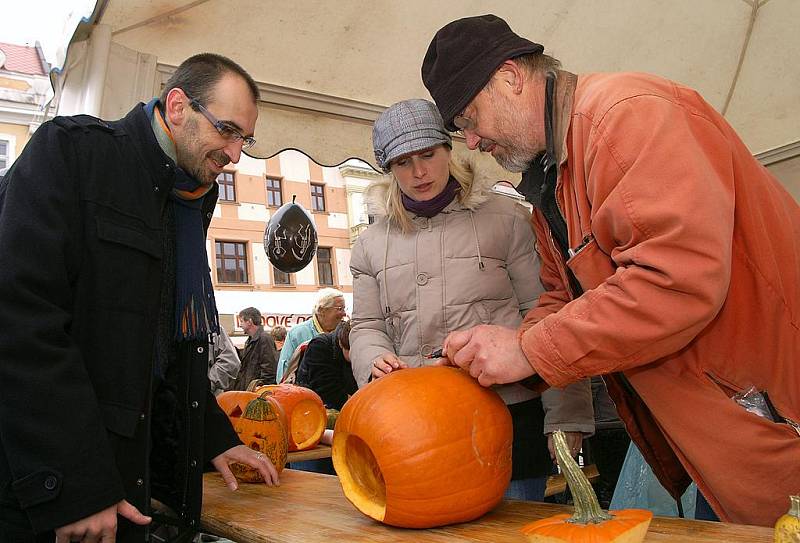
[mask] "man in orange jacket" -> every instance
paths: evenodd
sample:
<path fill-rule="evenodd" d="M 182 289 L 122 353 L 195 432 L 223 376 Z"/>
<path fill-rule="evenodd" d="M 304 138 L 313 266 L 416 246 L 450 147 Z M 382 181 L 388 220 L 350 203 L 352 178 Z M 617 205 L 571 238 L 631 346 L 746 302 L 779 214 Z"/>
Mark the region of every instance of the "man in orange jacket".
<path fill-rule="evenodd" d="M 489 15 L 456 20 L 437 31 L 425 57 L 421 74 L 449 129 L 462 131 L 469 148 L 490 152 L 503 167 L 524 173 L 519 189 L 534 206 L 533 220 L 542 259 L 541 279 L 546 289 L 518 331 L 484 325 L 449 335 L 443 348 L 449 362 L 466 369 L 484 386 L 517 381 L 536 375 L 559 388 L 584 377 L 602 374 L 628 430 L 664 486 L 677 497 L 693 479 L 715 513 L 724 521 L 770 526 L 787 508 L 787 495 L 800 493 L 800 230 L 800 210 L 794 200 L 754 158 L 724 118 L 691 89 L 659 77 L 635 73 L 573 75 L 560 69 L 560 62 L 544 54 L 542 46 L 516 35 L 502 19 Z M 732 398 L 751 388 L 767 393 L 775 412 L 771 420 L 748 412 Z"/>

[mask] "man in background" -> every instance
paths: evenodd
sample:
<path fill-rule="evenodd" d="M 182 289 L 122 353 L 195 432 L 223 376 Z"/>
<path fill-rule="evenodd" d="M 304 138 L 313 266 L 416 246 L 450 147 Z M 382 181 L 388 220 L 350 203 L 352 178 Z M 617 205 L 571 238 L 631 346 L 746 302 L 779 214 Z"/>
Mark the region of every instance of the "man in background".
<path fill-rule="evenodd" d="M 253 307 L 249 307 L 242 310 L 239 314 L 240 325 L 248 337 L 241 355 L 241 365 L 239 373 L 232 390 L 246 390 L 253 380 L 259 380 L 261 384 L 276 384 L 277 352 L 273 338 L 263 327 L 263 319 L 259 310 Z"/>

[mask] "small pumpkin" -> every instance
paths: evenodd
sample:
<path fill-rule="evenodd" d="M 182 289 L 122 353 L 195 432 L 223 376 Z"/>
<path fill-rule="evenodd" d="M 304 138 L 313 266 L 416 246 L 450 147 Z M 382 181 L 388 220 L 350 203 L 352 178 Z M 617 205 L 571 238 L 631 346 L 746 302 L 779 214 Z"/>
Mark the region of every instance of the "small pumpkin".
<path fill-rule="evenodd" d="M 790 507 L 787 513 L 778 518 L 774 527 L 774 543 L 800 543 L 800 496 L 789 496 L 790 502 Z"/>
<path fill-rule="evenodd" d="M 500 502 L 511 477 L 512 426 L 509 411 L 495 392 L 482 386 L 458 368 L 431 366 L 394 372 L 363 387 L 346 402 L 338 416 L 333 436 L 332 459 L 345 496 L 362 513 L 383 523 L 399 527 L 425 528 L 472 520 L 481 516 Z"/>
<path fill-rule="evenodd" d="M 560 514 L 525 525 L 521 530 L 529 542 L 536 543 L 639 543 L 643 541 L 653 515 L 649 510 L 631 509 L 605 512 L 601 509 L 595 493 L 587 479 L 571 455 L 563 431 L 554 432 L 554 443 L 558 464 L 564 474 L 576 505 L 574 515 Z"/>
<path fill-rule="evenodd" d="M 251 392 L 239 391 L 230 391 L 220 394 L 217 398 L 219 404 L 231 421 L 233 427 L 243 444 L 266 455 L 279 473 L 283 470 L 287 460 L 288 443 L 285 417 L 279 404 L 271 398 L 261 397 Z M 257 469 L 241 463 L 231 463 L 230 467 L 237 480 L 244 482 L 261 482 L 264 481 Z"/>
<path fill-rule="evenodd" d="M 327 419 L 327 413 L 320 396 L 310 389 L 299 386 L 287 384 L 279 385 L 265 385 L 257 388 L 255 393 L 268 396 L 278 402 L 286 415 L 288 440 L 288 450 L 293 451 L 309 449 L 317 445 L 326 427 Z"/>

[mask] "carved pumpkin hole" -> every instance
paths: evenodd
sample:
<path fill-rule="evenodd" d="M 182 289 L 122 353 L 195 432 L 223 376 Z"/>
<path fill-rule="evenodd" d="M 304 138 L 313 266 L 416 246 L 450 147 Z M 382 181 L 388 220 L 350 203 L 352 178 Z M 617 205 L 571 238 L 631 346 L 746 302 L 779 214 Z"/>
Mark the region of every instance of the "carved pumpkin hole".
<path fill-rule="evenodd" d="M 240 406 L 236 405 L 228 415 L 231 418 L 239 418 L 242 416 L 243 412 Z"/>
<path fill-rule="evenodd" d="M 291 427 L 292 438 L 297 445 L 297 450 L 302 450 L 310 446 L 316 442 L 324 430 L 326 421 L 322 419 L 320 412 L 315 402 L 311 400 L 301 400 L 292 410 L 290 427 Z"/>
<path fill-rule="evenodd" d="M 342 450 L 345 463 L 345 469 L 338 473 L 342 485 L 350 489 L 352 493 L 345 492 L 359 509 L 367 515 L 377 520 L 382 521 L 385 515 L 386 507 L 386 488 L 382 473 L 376 459 L 367 444 L 357 436 L 352 435 L 334 436 L 345 440 L 345 446 Z"/>

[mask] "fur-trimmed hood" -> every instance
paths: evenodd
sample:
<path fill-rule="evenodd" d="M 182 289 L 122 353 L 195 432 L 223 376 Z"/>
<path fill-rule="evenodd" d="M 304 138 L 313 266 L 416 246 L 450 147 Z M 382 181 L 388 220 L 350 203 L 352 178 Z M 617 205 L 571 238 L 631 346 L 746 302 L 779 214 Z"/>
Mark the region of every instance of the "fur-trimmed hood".
<path fill-rule="evenodd" d="M 369 214 L 377 217 L 392 216 L 396 211 L 388 197 L 391 184 L 396 182 L 390 174 L 373 181 L 365 191 L 365 200 Z M 492 191 L 492 188 L 497 181 L 485 177 L 478 179 L 474 179 L 466 185 L 465 195 L 460 189 L 456 197 L 463 208 L 472 211 L 476 210 L 481 204 L 485 203 Z M 402 212 L 406 212 L 403 208 Z"/>

